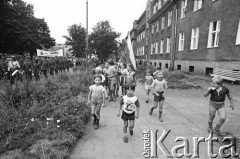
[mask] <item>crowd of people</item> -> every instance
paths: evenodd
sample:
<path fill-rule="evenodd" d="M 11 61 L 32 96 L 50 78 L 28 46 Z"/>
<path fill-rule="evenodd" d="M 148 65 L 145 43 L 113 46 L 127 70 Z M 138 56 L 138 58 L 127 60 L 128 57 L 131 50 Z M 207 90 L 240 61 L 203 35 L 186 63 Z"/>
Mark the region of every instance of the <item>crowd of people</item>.
<path fill-rule="evenodd" d="M 23 58 L 10 57 L 6 58 L 1 58 L 0 61 L 0 80 L 3 79 L 6 81 L 9 81 L 11 85 L 15 82 L 14 81 L 18 80 L 22 81 L 24 78 L 29 81 L 31 81 L 34 77 L 36 82 L 40 81 L 40 75 L 43 74 L 46 79 L 47 79 L 49 75 L 53 76 L 56 74 L 68 71 L 72 67 L 76 67 L 81 62 L 77 59 L 75 59 L 64 57 L 36 57 L 32 59 L 30 58 Z"/>
<path fill-rule="evenodd" d="M 93 70 L 94 84 L 89 87 L 88 104 L 91 104 L 91 111 L 93 118 L 93 124 L 95 129 L 99 128 L 100 113 L 101 107 L 105 107 L 105 99 L 109 98 L 109 102 L 115 101 L 118 96 L 118 92 L 120 87 L 122 93 L 120 103 L 120 107 L 118 108 L 117 115 L 119 117 L 123 120 L 123 140 L 126 144 L 128 142 L 127 131 L 128 127 L 130 135 L 133 135 L 133 131 L 135 119 L 138 119 L 139 115 L 140 105 L 138 98 L 134 94 L 135 88 L 137 84 L 136 75 L 133 69 L 132 65 L 126 65 L 120 61 L 117 63 L 110 60 L 109 62 L 105 63 L 105 65 L 99 65 Z M 223 134 L 220 129 L 225 121 L 226 120 L 225 99 L 226 95 L 229 99 L 231 108 L 234 109 L 233 100 L 227 87 L 223 86 L 223 79 L 219 77 L 212 78 L 212 84 L 204 95 L 206 97 L 211 94 L 209 109 L 208 132 L 214 132 L 221 136 Z M 167 82 L 164 78 L 163 71 L 159 70 L 151 74 L 151 70 L 147 70 L 145 78 L 142 84 L 146 83 L 145 84 L 146 96 L 146 103 L 150 102 L 149 101 L 150 92 L 152 92 L 154 97 L 154 102 L 152 106 L 149 111 L 149 115 L 152 115 L 154 109 L 158 108 L 159 116 L 158 118 L 160 122 L 163 122 L 162 116 L 163 112 L 163 104 L 165 100 L 165 95 L 168 88 Z M 218 112 L 219 116 L 219 120 L 214 129 L 212 127 L 216 112 Z"/>

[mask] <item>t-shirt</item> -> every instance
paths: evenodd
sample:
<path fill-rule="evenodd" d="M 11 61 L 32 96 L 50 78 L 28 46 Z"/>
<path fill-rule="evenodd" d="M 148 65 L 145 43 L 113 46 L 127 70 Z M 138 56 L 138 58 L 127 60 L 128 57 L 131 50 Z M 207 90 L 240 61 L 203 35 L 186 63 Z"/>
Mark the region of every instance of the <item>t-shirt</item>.
<path fill-rule="evenodd" d="M 103 86 L 102 85 L 96 86 L 98 85 L 91 85 L 89 88 L 90 91 L 92 91 L 92 99 L 95 98 L 95 99 L 99 99 L 103 98 L 103 93 L 105 90 Z"/>
<path fill-rule="evenodd" d="M 125 96 L 123 96 L 120 102 L 121 106 L 122 104 L 122 109 L 125 113 L 130 114 L 134 113 L 136 111 L 136 107 L 137 107 L 141 106 L 139 104 L 139 102 L 136 96 L 130 97 L 129 98 L 126 94 Z"/>
<path fill-rule="evenodd" d="M 152 84 L 151 86 L 155 92 L 164 92 L 164 91 L 167 87 L 167 83 L 164 79 L 161 81 L 160 81 L 157 79 L 155 79 Z"/>
<path fill-rule="evenodd" d="M 146 76 L 145 79 L 146 79 L 145 84 L 150 86 L 152 83 L 154 79 L 152 76 Z"/>
<path fill-rule="evenodd" d="M 215 102 L 224 102 L 225 100 L 226 94 L 227 96 L 230 92 L 228 88 L 224 86 L 221 87 L 219 92 L 215 89 L 210 91 L 211 96 L 210 99 L 211 100 Z"/>
<path fill-rule="evenodd" d="M 108 77 L 109 80 L 115 80 L 116 79 L 115 76 L 112 76 L 117 74 L 117 72 L 114 66 L 109 66 L 109 68 L 104 72 L 108 75 L 106 76 L 111 76 L 113 77 Z"/>
<path fill-rule="evenodd" d="M 127 72 L 126 81 L 126 83 L 130 83 L 135 81 L 134 80 L 135 72 L 133 71 L 131 72 Z"/>

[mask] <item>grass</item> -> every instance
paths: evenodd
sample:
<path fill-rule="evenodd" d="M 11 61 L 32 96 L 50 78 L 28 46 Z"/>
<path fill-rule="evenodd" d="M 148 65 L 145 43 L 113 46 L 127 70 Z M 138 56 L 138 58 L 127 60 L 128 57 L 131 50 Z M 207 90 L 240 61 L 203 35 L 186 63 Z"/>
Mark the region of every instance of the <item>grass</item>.
<path fill-rule="evenodd" d="M 90 72 L 92 64 L 84 62 L 74 73 L 63 73 L 47 80 L 43 80 L 38 83 L 33 82 L 31 83 L 26 82 L 18 83 L 11 87 L 6 83 L 0 93 L 0 154 L 0 158 L 24 158 L 28 159 L 37 158 L 51 158 L 53 159 L 68 158 L 71 150 L 74 146 L 77 139 L 84 135 L 84 131 L 87 123 L 90 117 L 90 110 L 87 106 L 85 97 L 86 97 L 88 88 L 92 81 Z"/>

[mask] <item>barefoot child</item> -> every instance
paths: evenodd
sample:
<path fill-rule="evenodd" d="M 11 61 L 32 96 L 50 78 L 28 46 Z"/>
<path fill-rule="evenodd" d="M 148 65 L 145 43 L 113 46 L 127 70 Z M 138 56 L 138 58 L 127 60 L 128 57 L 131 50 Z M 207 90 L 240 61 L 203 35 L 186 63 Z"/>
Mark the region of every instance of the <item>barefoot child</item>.
<path fill-rule="evenodd" d="M 145 79 L 142 84 L 146 83 L 145 84 L 146 98 L 147 98 L 146 101 L 147 104 L 149 101 L 149 97 L 151 86 L 153 82 L 154 79 L 152 75 L 151 77 L 150 70 L 147 70 L 147 75 L 146 73 Z"/>
<path fill-rule="evenodd" d="M 126 95 L 122 97 L 121 101 L 120 102 L 120 106 L 117 113 L 118 118 L 120 115 L 121 109 L 122 111 L 122 113 L 121 118 L 122 118 L 124 122 L 123 131 L 123 140 L 126 144 L 128 141 L 127 132 L 128 122 L 129 120 L 129 131 L 130 135 L 133 135 L 134 122 L 136 118 L 137 120 L 139 116 L 139 111 L 140 105 L 138 99 L 133 93 L 133 88 L 131 87 L 126 87 L 127 91 Z"/>
<path fill-rule="evenodd" d="M 94 119 L 93 122 L 94 128 L 97 129 L 99 128 L 100 113 L 101 107 L 104 107 L 105 105 L 105 90 L 103 86 L 101 85 L 100 84 L 102 79 L 101 76 L 97 75 L 94 78 L 94 80 L 95 84 L 90 86 L 89 89 L 90 91 L 88 95 L 88 100 L 87 104 L 89 104 L 91 100 L 91 113 Z"/>
<path fill-rule="evenodd" d="M 160 71 L 156 74 L 156 78 L 158 78 L 154 80 L 151 86 L 151 88 L 154 94 L 154 105 L 150 110 L 149 114 L 152 115 L 153 110 L 157 108 L 159 105 L 159 118 L 158 118 L 160 122 L 163 122 L 162 117 L 162 115 L 163 103 L 165 99 L 164 97 L 166 93 L 167 87 L 168 89 L 167 83 L 163 78 L 163 73 L 164 72 Z"/>
<path fill-rule="evenodd" d="M 215 131 L 219 134 L 217 135 L 222 135 L 221 131 L 220 130 L 221 127 L 224 123 L 226 119 L 226 111 L 224 105 L 225 107 L 225 99 L 226 95 L 227 95 L 230 102 L 230 106 L 232 109 L 233 111 L 234 107 L 232 97 L 228 88 L 224 86 L 222 86 L 223 80 L 223 79 L 219 77 L 215 77 L 212 79 L 212 83 L 208 90 L 204 95 L 206 98 L 210 93 L 211 95 L 209 105 L 209 118 L 208 122 L 209 126 L 208 131 L 211 132 L 213 131 L 212 125 L 215 117 L 216 111 L 218 112 L 219 116 L 219 120 L 217 124 L 216 123 Z"/>

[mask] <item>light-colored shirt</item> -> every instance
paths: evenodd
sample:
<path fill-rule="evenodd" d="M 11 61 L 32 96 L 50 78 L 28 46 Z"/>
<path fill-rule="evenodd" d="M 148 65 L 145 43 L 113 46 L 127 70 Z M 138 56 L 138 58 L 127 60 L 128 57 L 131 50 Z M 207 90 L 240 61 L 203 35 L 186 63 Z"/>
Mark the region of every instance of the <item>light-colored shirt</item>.
<path fill-rule="evenodd" d="M 101 85 L 98 86 L 94 84 L 95 85 L 91 85 L 89 88 L 90 91 L 92 91 L 92 99 L 95 99 L 93 98 L 98 99 L 104 98 L 103 97 L 103 93 L 105 90 L 103 86 Z"/>
<path fill-rule="evenodd" d="M 151 86 L 155 92 L 164 92 L 167 87 L 167 83 L 164 79 L 161 81 L 160 81 L 157 79 L 155 79 L 152 84 Z"/>
<path fill-rule="evenodd" d="M 133 71 L 131 72 L 127 72 L 126 81 L 126 83 L 131 82 L 135 81 L 134 80 L 134 78 L 135 72 Z"/>
<path fill-rule="evenodd" d="M 18 62 L 19 61 L 9 61 L 8 64 L 8 70 L 18 68 L 20 68 L 20 66 Z"/>
<path fill-rule="evenodd" d="M 146 75 L 145 80 L 146 78 L 145 85 L 151 86 L 152 82 L 153 84 L 154 78 L 151 76 L 147 76 Z"/>
<path fill-rule="evenodd" d="M 122 109 L 125 113 L 130 114 L 131 114 L 136 111 L 136 107 L 139 107 L 139 102 L 136 96 L 130 97 L 129 98 L 126 94 L 125 96 L 123 96 L 121 101 L 120 102 L 121 106 L 122 104 Z"/>

